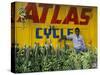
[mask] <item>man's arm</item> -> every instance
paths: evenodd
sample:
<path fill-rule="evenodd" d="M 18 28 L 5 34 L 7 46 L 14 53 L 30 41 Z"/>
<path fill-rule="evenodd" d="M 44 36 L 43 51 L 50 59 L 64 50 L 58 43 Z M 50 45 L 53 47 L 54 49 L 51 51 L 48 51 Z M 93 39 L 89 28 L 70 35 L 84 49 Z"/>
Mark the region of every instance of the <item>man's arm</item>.
<path fill-rule="evenodd" d="M 64 36 L 59 39 L 59 41 L 66 40 L 72 40 L 73 39 L 73 35 L 66 35 L 68 36 Z"/>
<path fill-rule="evenodd" d="M 66 36 L 64 36 L 60 38 L 59 41 L 66 40 L 67 40 Z"/>
<path fill-rule="evenodd" d="M 81 38 L 82 44 L 85 48 L 85 45 L 82 35 Z"/>

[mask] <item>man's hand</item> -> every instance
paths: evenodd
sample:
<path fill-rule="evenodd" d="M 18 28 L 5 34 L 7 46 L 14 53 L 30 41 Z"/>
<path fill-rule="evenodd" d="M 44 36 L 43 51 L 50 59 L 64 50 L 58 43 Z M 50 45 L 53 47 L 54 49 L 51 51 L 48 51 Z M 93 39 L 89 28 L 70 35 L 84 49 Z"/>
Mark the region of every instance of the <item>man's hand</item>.
<path fill-rule="evenodd" d="M 60 42 L 63 40 L 67 40 L 66 36 L 64 36 L 60 38 L 59 41 Z"/>

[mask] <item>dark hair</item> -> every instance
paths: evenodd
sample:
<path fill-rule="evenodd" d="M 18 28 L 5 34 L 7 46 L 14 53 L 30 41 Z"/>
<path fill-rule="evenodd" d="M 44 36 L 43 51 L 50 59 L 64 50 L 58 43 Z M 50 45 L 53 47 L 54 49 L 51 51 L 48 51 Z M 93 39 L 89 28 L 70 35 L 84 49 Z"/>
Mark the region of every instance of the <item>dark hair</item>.
<path fill-rule="evenodd" d="M 75 32 L 77 29 L 80 33 L 80 29 L 79 28 L 75 28 Z"/>

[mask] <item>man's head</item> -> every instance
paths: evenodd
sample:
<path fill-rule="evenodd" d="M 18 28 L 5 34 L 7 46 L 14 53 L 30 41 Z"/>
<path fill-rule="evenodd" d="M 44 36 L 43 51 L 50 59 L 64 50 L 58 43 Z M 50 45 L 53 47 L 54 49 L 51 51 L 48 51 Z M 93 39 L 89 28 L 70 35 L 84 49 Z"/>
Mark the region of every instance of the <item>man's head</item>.
<path fill-rule="evenodd" d="M 78 36 L 80 33 L 80 29 L 79 28 L 75 28 L 75 34 Z"/>

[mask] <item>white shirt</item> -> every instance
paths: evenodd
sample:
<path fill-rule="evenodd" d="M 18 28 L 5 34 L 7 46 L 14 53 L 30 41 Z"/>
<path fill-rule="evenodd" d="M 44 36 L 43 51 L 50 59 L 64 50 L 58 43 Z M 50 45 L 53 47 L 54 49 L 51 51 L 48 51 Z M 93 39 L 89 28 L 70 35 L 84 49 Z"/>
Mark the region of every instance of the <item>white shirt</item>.
<path fill-rule="evenodd" d="M 75 50 L 76 49 L 85 49 L 85 46 L 84 41 L 81 35 L 80 34 L 78 38 L 76 34 L 71 34 L 73 35 L 69 35 L 68 34 L 67 39 L 71 39 L 73 42 Z"/>

